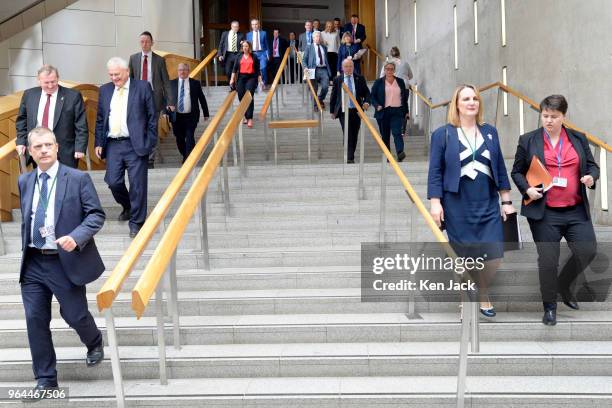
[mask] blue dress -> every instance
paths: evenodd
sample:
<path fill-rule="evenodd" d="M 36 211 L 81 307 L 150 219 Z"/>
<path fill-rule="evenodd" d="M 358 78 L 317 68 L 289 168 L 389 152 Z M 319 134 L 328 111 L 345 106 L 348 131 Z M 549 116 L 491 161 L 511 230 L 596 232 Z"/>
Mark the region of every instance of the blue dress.
<path fill-rule="evenodd" d="M 448 237 L 451 244 L 459 256 L 466 257 L 483 257 L 487 260 L 503 258 L 503 230 L 497 189 L 492 176 L 490 154 L 480 132 L 476 140 L 474 153 L 469 142 L 459 130 L 461 172 L 458 193 L 445 191 L 442 200 L 444 215 Z"/>

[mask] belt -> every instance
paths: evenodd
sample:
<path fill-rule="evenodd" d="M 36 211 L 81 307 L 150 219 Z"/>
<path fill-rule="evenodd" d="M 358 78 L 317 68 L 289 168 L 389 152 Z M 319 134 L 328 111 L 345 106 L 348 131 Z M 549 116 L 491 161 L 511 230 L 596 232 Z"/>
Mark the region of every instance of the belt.
<path fill-rule="evenodd" d="M 578 205 L 567 206 L 563 207 L 553 207 L 546 205 L 546 207 L 547 209 L 559 212 L 563 212 L 570 211 L 576 209 Z"/>
<path fill-rule="evenodd" d="M 108 140 L 111 141 L 124 141 L 129 139 L 129 137 L 108 137 Z"/>
<path fill-rule="evenodd" d="M 41 249 L 34 247 L 29 247 L 27 248 L 30 252 L 31 251 L 40 255 L 49 256 L 57 256 L 60 252 L 56 249 Z"/>

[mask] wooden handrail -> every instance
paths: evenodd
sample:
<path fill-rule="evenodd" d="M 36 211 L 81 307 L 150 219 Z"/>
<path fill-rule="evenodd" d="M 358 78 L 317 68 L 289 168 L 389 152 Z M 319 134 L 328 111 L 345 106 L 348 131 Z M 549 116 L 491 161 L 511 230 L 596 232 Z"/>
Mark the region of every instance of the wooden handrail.
<path fill-rule="evenodd" d="M 430 108 L 432 108 L 433 105 L 432 104 L 424 95 L 417 90 L 415 86 L 411 85 L 410 87 L 412 92 L 416 95 Z"/>
<path fill-rule="evenodd" d="M 316 119 L 308 120 L 310 119 L 304 119 L 300 120 L 292 120 L 274 121 L 270 121 L 267 126 L 271 129 L 279 129 L 300 128 L 315 128 L 319 126 L 319 121 Z"/>
<path fill-rule="evenodd" d="M 100 311 L 110 307 L 133 268 L 164 218 L 177 195 L 201 157 L 226 113 L 232 105 L 237 92 L 231 92 L 227 96 L 217 112 L 205 130 L 202 136 L 187 159 L 165 191 L 139 232 L 123 255 L 111 274 L 97 294 L 97 304 Z"/>
<path fill-rule="evenodd" d="M 357 110 L 359 115 L 368 128 L 372 136 L 387 159 L 389 163 L 400 180 L 405 190 L 409 197 L 423 217 L 426 223 L 436 238 L 443 246 L 448 255 L 452 257 L 456 257 L 455 252 L 450 245 L 447 239 L 436 224 L 429 212 L 420 198 L 399 166 L 397 162 L 383 141 L 379 133 L 374 127 L 349 89 L 347 85 L 343 83 L 342 87 L 352 101 Z"/>
<path fill-rule="evenodd" d="M 16 139 L 12 139 L 2 146 L 0 148 L 0 163 L 1 163 L 5 160 L 14 158 L 14 155 L 16 155 Z"/>
<path fill-rule="evenodd" d="M 322 107 L 311 82 L 310 78 L 306 78 L 306 81 L 310 89 L 310 91 L 316 103 L 319 112 L 322 112 Z M 303 65 L 301 57 L 299 53 L 296 53 L 297 57 L 298 64 L 303 67 Z"/>
<path fill-rule="evenodd" d="M 217 49 L 213 49 L 205 58 L 205 59 L 200 62 L 191 72 L 189 76 L 190 78 L 194 78 L 200 74 L 203 69 L 214 59 L 217 53 Z"/>
<path fill-rule="evenodd" d="M 207 159 L 196 179 L 187 193 L 181 204 L 156 248 L 143 273 L 140 277 L 132 292 L 132 308 L 138 318 L 142 317 L 144 311 L 181 239 L 190 220 L 207 190 L 208 186 L 229 146 L 238 126 L 252 99 L 252 95 L 248 91 L 243 97 L 241 102 L 233 114 Z"/>
<path fill-rule="evenodd" d="M 385 57 L 381 54 L 374 48 L 368 44 L 365 44 L 366 47 L 372 52 L 380 59 L 384 61 L 385 59 Z"/>
<path fill-rule="evenodd" d="M 262 121 L 265 117 L 270 106 L 272 102 L 272 99 L 282 76 L 283 71 L 287 63 L 289 55 L 291 49 L 292 48 L 288 47 L 285 52 L 282 60 L 270 89 L 267 95 L 259 115 L 259 116 Z"/>

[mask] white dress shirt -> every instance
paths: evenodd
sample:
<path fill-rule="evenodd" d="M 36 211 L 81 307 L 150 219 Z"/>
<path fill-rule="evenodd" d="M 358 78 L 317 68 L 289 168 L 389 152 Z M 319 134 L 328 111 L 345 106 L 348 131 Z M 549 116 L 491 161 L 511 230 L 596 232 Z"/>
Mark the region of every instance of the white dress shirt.
<path fill-rule="evenodd" d="M 352 75 L 344 75 L 343 77 L 343 81 L 347 86 L 353 95 L 356 97 L 355 88 L 355 77 Z M 344 112 L 345 96 L 345 92 L 341 92 L 342 97 L 341 102 L 341 111 Z M 349 98 L 347 102 L 346 102 L 349 108 L 351 108 L 352 101 L 349 96 Z M 348 81 L 350 76 L 352 84 Z"/>
<path fill-rule="evenodd" d="M 57 161 L 45 172 L 50 176 L 47 180 L 48 205 L 47 207 L 44 224 L 45 227 L 53 226 L 54 224 L 55 208 L 55 194 L 57 187 L 57 181 L 55 181 L 58 171 L 59 165 L 59 161 Z M 36 174 L 38 182 L 34 190 L 31 215 L 31 221 L 30 242 L 28 245 L 31 247 L 35 247 L 32 242 L 32 238 L 34 234 L 34 223 L 36 211 L 40 201 L 40 192 L 39 188 L 42 181 L 40 177 L 42 171 L 38 167 Z M 41 249 L 57 249 L 57 245 L 55 242 L 55 235 L 52 235 L 45 237 L 45 243 Z"/>
<path fill-rule="evenodd" d="M 48 128 L 53 129 L 55 107 L 57 102 L 58 88 L 52 95 L 50 100 L 48 118 Z M 42 126 L 42 122 L 44 111 L 45 106 L 47 101 L 47 93 L 43 90 L 42 90 L 38 108 L 37 117 L 37 127 Z"/>
<path fill-rule="evenodd" d="M 109 130 L 108 137 L 112 138 L 121 137 L 129 137 L 129 132 L 127 122 L 128 99 L 129 93 L 130 80 L 129 77 L 123 87 L 124 89 L 121 101 L 118 94 L 120 90 L 116 86 L 110 103 L 109 126 Z M 119 134 L 112 134 L 112 125 L 116 115 L 119 115 L 121 119 L 121 129 Z"/>
<path fill-rule="evenodd" d="M 259 31 L 253 31 L 253 37 L 252 35 L 253 45 L 253 51 L 260 51 L 261 49 L 261 38 L 259 34 Z"/>
<path fill-rule="evenodd" d="M 183 82 L 185 83 L 184 88 L 184 109 L 180 113 L 190 113 L 191 111 L 190 84 L 189 78 L 185 79 L 178 78 L 178 82 L 177 99 L 177 112 L 178 110 L 178 104 L 180 96 L 180 90 Z"/>
<path fill-rule="evenodd" d="M 150 84 L 152 88 L 153 89 L 154 89 L 153 84 L 152 61 L 152 55 L 153 55 L 152 51 L 147 52 L 149 53 L 142 52 L 141 57 L 140 67 L 141 69 L 141 75 L 140 79 L 142 79 L 142 67 L 144 60 L 144 55 L 147 55 L 147 66 L 148 70 L 147 76 L 147 80 Z"/>
<path fill-rule="evenodd" d="M 324 67 L 326 66 L 326 62 L 325 57 L 326 57 L 326 53 L 322 46 L 320 44 L 318 45 L 313 43 L 314 48 L 316 57 L 316 66 L 319 67 Z M 321 53 L 322 61 L 319 57 L 319 49 Z"/>

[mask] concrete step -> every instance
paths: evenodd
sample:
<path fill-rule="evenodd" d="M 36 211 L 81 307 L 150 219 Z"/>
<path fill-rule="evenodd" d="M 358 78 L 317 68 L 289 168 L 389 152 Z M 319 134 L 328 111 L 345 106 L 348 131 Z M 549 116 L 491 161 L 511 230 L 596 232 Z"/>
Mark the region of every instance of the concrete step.
<path fill-rule="evenodd" d="M 310 343 L 278 344 L 186 345 L 177 350 L 173 346 L 166 349 L 169 374 L 174 378 L 306 377 L 333 376 L 349 377 L 412 376 L 452 376 L 457 374 L 459 342 L 412 342 L 388 343 Z M 575 341 L 571 342 L 480 342 L 480 352 L 469 355 L 468 376 L 606 376 L 612 371 L 612 342 Z M 108 358 L 94 369 L 84 366 L 85 347 L 77 347 L 56 347 L 58 381 L 113 379 Z M 157 347 L 143 346 L 125 346 L 119 348 L 124 379 L 155 379 L 159 376 Z M 30 348 L 0 349 L 0 381 L 27 381 L 32 377 Z"/>
<path fill-rule="evenodd" d="M 311 343 L 436 342 L 454 342 L 460 337 L 459 312 L 451 313 L 420 313 L 418 319 L 411 319 L 404 313 L 339 314 L 328 313 L 320 314 L 278 315 L 180 316 L 181 345 Z M 541 312 L 501 312 L 494 318 L 480 318 L 480 337 L 482 342 L 518 342 L 533 341 L 546 342 L 569 341 L 609 341 L 612 334 L 612 321 L 608 311 L 582 311 L 576 314 L 560 306 L 558 323 L 553 330 L 541 323 Z M 156 318 L 144 317 L 137 321 L 134 317 L 116 317 L 115 322 L 119 345 L 124 346 L 157 346 Z M 5 349 L 22 347 L 28 343 L 25 320 L 0 320 L 0 342 Z M 51 321 L 54 345 L 64 347 L 80 347 L 81 343 L 77 335 L 59 316 Z M 172 344 L 172 323 L 168 320 L 165 332 L 167 344 Z M 96 322 L 106 338 L 106 319 L 97 316 Z"/>
<path fill-rule="evenodd" d="M 160 386 L 159 380 L 126 380 L 124 386 L 128 406 L 181 408 L 202 407 L 253 408 L 257 407 L 354 408 L 386 407 L 393 408 L 420 408 L 427 407 L 456 408 L 456 376 L 366 377 L 327 377 L 210 378 L 169 379 L 167 386 Z M 489 376 L 467 377 L 466 408 L 496 408 L 544 406 L 548 408 L 602 408 L 611 406 L 612 398 L 608 391 L 612 385 L 612 377 L 608 376 Z M 73 408 L 94 408 L 114 406 L 115 400 L 113 382 L 109 380 L 93 381 L 68 381 L 62 384 L 69 387 L 70 397 L 68 401 L 44 402 L 45 406 Z M 2 387 L 30 388 L 33 383 L 13 381 L 0 383 Z M 5 401 L 6 405 L 22 406 L 21 402 Z"/>

